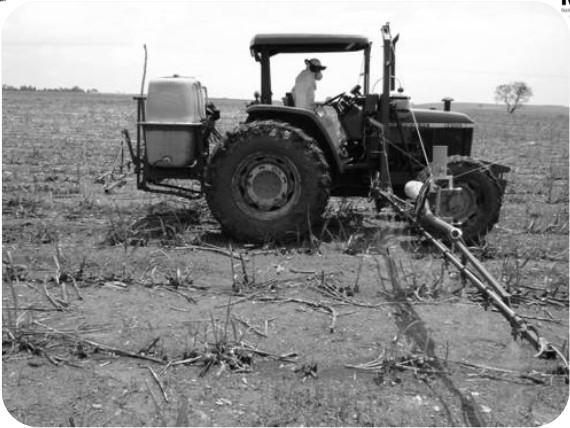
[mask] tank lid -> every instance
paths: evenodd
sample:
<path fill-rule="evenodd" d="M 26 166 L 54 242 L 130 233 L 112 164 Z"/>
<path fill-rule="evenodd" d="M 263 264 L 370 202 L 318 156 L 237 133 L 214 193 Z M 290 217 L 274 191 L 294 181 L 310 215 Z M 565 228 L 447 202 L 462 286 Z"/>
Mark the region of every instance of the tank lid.
<path fill-rule="evenodd" d="M 187 80 L 197 82 L 198 80 L 193 76 L 183 76 L 176 74 L 172 74 L 174 75 L 166 76 L 162 76 L 152 80 L 163 80 L 167 79 L 180 80 Z"/>

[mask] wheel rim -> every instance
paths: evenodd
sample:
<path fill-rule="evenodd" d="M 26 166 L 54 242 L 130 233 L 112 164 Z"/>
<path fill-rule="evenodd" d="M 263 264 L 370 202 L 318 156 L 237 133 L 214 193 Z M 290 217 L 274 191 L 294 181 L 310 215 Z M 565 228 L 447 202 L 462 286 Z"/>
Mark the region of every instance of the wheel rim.
<path fill-rule="evenodd" d="M 278 216 L 287 210 L 298 198 L 301 185 L 300 175 L 296 167 L 287 157 L 264 154 L 253 154 L 244 159 L 238 166 L 232 181 L 233 192 L 237 197 L 238 206 L 249 214 L 264 219 L 268 219 Z"/>
<path fill-rule="evenodd" d="M 477 196 L 475 190 L 465 183 L 458 183 L 457 186 L 461 188 L 461 191 L 453 194 L 448 198 L 445 201 L 441 208 L 441 215 L 445 217 L 449 217 L 453 219 L 453 223 L 457 225 L 464 225 L 477 214 Z"/>

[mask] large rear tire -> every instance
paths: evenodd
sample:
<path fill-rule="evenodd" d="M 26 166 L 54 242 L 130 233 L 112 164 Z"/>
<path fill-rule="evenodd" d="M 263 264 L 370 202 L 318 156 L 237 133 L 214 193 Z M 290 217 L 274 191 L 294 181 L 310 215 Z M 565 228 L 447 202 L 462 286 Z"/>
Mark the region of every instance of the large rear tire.
<path fill-rule="evenodd" d="M 228 138 L 215 149 L 206 171 L 205 184 L 207 201 L 212 213 L 226 232 L 237 239 L 257 242 L 290 239 L 304 233 L 320 219 L 329 198 L 331 180 L 328 166 L 323 153 L 312 139 L 299 129 L 283 122 L 273 121 L 255 121 L 240 126 L 235 132 L 228 134 Z"/>
<path fill-rule="evenodd" d="M 464 191 L 449 200 L 447 205 L 443 209 L 441 215 L 453 219 L 452 223 L 462 230 L 464 240 L 469 244 L 479 244 L 498 221 L 502 204 L 503 188 L 498 180 L 487 165 L 472 159 L 459 156 L 454 156 L 449 158 L 448 167 L 448 174 L 452 175 L 454 186 L 462 188 Z M 418 178 L 425 180 L 427 173 L 424 169 Z"/>

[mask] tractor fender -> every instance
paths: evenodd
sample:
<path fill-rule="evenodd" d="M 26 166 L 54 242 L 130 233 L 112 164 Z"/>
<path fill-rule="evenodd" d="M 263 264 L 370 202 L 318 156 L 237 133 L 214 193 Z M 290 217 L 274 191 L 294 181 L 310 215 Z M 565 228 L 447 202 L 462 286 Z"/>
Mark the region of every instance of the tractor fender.
<path fill-rule="evenodd" d="M 506 179 L 504 178 L 504 174 L 510 172 L 511 168 L 505 165 L 500 164 L 483 160 L 480 160 L 481 164 L 485 165 L 495 178 L 498 183 L 502 193 L 504 194 L 507 183 Z"/>
<path fill-rule="evenodd" d="M 299 129 L 315 139 L 316 143 L 323 152 L 333 175 L 343 174 L 344 170 L 344 166 L 341 160 L 329 133 L 327 132 L 317 114 L 311 110 L 302 108 L 270 105 L 262 104 L 256 104 L 247 108 L 247 115 L 246 123 L 258 120 L 276 120 L 286 122 Z"/>

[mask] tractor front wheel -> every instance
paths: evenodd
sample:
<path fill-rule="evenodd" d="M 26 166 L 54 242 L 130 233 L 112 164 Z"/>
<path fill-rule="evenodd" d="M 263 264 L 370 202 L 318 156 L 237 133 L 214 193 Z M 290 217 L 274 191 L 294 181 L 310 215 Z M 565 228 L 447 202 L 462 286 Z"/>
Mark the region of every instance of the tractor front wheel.
<path fill-rule="evenodd" d="M 464 240 L 470 244 L 477 244 L 487 235 L 498 221 L 502 202 L 503 190 L 498 180 L 487 165 L 469 158 L 456 156 L 449 159 L 448 166 L 448 174 L 452 175 L 454 186 L 463 190 L 448 200 L 444 206 L 440 208 L 440 215 L 447 218 L 451 218 L 453 224 L 462 230 Z M 423 171 L 418 178 L 424 180 L 427 176 L 427 172 Z"/>
<path fill-rule="evenodd" d="M 207 201 L 212 213 L 226 232 L 240 240 L 260 242 L 273 239 L 280 240 L 294 237 L 304 233 L 319 220 L 326 206 L 330 192 L 330 178 L 328 166 L 323 154 L 314 141 L 299 129 L 283 122 L 271 121 L 255 121 L 240 126 L 235 132 L 228 134 L 228 138 L 215 150 L 206 171 L 205 184 Z"/>

